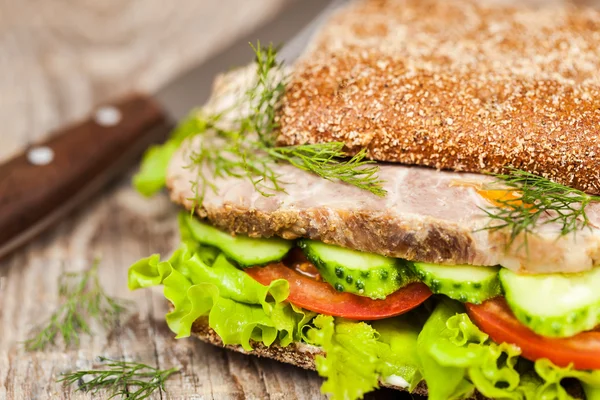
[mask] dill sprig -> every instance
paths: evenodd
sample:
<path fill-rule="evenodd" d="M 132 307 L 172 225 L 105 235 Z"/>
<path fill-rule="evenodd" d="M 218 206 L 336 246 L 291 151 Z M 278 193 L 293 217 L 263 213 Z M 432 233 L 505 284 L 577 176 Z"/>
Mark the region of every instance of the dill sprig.
<path fill-rule="evenodd" d="M 167 379 L 173 374 L 179 371 L 179 368 L 173 368 L 165 370 L 161 370 L 142 363 L 113 360 L 108 358 L 100 357 L 100 361 L 105 363 L 105 369 L 99 370 L 84 370 L 66 373 L 57 381 L 66 385 L 79 384 L 78 390 L 86 393 L 90 392 L 95 394 L 101 390 L 107 390 L 111 393 L 109 399 L 119 396 L 133 400 L 139 400 L 148 398 L 154 391 L 158 390 L 165 391 L 164 384 Z"/>
<path fill-rule="evenodd" d="M 510 168 L 507 174 L 499 174 L 495 175 L 496 180 L 488 187 L 494 190 L 505 190 L 515 194 L 496 199 L 497 207 L 483 209 L 492 220 L 490 225 L 484 229 L 495 231 L 505 229 L 510 229 L 509 247 L 519 235 L 524 234 L 524 244 L 527 245 L 527 235 L 534 233 L 536 227 L 546 224 L 556 223 L 560 225 L 560 235 L 564 236 L 590 226 L 590 222 L 586 214 L 586 208 L 591 202 L 600 201 L 600 196 L 590 195 L 580 190 L 559 184 L 548 179 L 519 169 Z"/>
<path fill-rule="evenodd" d="M 377 177 L 379 169 L 375 162 L 366 159 L 366 151 L 362 150 L 351 158 L 344 150 L 344 143 L 336 142 L 280 147 L 275 147 L 277 123 L 276 114 L 286 87 L 288 78 L 284 71 L 284 65 L 277 60 L 277 51 L 273 45 L 264 47 L 259 43 L 251 46 L 256 56 L 256 83 L 242 95 L 242 99 L 236 105 L 217 116 L 211 116 L 211 124 L 196 124 L 204 127 L 203 133 L 211 128 L 216 134 L 212 137 L 206 137 L 192 153 L 190 157 L 191 163 L 190 168 L 197 168 L 198 172 L 197 180 L 190 182 L 195 196 L 191 200 L 197 205 L 201 204 L 208 190 L 218 192 L 214 178 L 232 177 L 248 179 L 262 196 L 271 196 L 276 192 L 285 192 L 276 164 L 284 162 L 328 180 L 344 182 L 382 197 L 387 193 L 382 186 L 384 182 Z M 223 117 L 229 121 L 233 121 L 232 126 L 227 129 L 219 128 L 218 120 Z M 246 116 L 228 118 L 230 113 L 239 113 L 239 109 L 250 111 Z"/>
<path fill-rule="evenodd" d="M 364 149 L 345 162 L 336 162 L 336 159 L 347 156 L 343 151 L 344 143 L 340 142 L 331 142 L 329 143 L 271 148 L 266 149 L 267 153 L 276 159 L 286 161 L 298 168 L 315 174 L 329 180 L 335 179 L 369 191 L 378 196 L 385 197 L 386 191 L 382 187 L 383 181 L 379 179 L 377 175 L 379 169 L 376 165 L 366 166 L 376 162 L 366 159 L 366 150 Z"/>
<path fill-rule="evenodd" d="M 247 119 L 250 130 L 256 133 L 264 146 L 270 147 L 274 146 L 275 142 L 274 132 L 278 125 L 275 117 L 279 102 L 285 91 L 287 83 L 287 77 L 283 72 L 283 63 L 277 60 L 277 50 L 272 44 L 264 49 L 258 41 L 256 46 L 249 44 L 256 55 L 257 75 L 256 84 L 246 92 L 248 103 L 254 105 L 253 110 Z"/>
<path fill-rule="evenodd" d="M 118 320 L 119 316 L 126 311 L 126 301 L 109 297 L 104 291 L 99 281 L 97 272 L 99 264 L 96 260 L 92 267 L 82 272 L 64 272 L 58 277 L 59 296 L 61 303 L 57 310 L 51 315 L 47 322 L 38 327 L 32 337 L 24 342 L 24 346 L 27 351 L 44 350 L 47 346 L 55 343 L 57 337 L 61 336 L 66 346 L 79 343 L 80 334 L 91 334 L 90 320 L 95 320 L 107 329 L 111 328 Z"/>
<path fill-rule="evenodd" d="M 267 154 L 258 152 L 256 148 L 261 148 L 261 145 L 253 142 L 244 142 L 235 140 L 218 143 L 201 143 L 200 148 L 191 155 L 192 166 L 204 167 L 210 170 L 208 174 L 200 170 L 196 180 L 191 182 L 195 196 L 194 200 L 196 204 L 201 204 L 208 188 L 216 193 L 218 188 L 212 179 L 221 178 L 228 176 L 238 178 L 245 178 L 250 180 L 259 193 L 264 196 L 271 196 L 273 191 L 283 191 L 279 181 L 279 175 L 273 170 L 273 161 Z"/>

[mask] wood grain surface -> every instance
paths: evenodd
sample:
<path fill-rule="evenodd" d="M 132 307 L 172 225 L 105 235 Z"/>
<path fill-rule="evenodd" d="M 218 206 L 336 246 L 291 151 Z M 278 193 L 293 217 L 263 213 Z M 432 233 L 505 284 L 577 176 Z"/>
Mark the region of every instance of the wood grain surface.
<path fill-rule="evenodd" d="M 321 380 L 316 374 L 278 363 L 225 351 L 191 339 L 175 340 L 163 321 L 167 306 L 160 291 L 129 292 L 126 286 L 126 269 L 132 262 L 154 252 L 169 253 L 178 243 L 176 232 L 176 209 L 163 194 L 149 200 L 141 198 L 130 188 L 131 170 L 122 179 L 53 230 L 0 264 L 0 399 L 83 399 L 92 397 L 55 383 L 61 372 L 93 366 L 98 356 L 141 361 L 162 368 L 181 367 L 181 372 L 167 381 L 167 393 L 155 393 L 153 399 L 319 399 Z M 47 132 L 86 116 L 96 104 L 134 90 L 153 90 L 182 70 L 208 57 L 276 12 L 287 0 L 18 0 L 0 0 L 0 160 L 4 160 L 29 145 L 44 138 Z M 93 337 L 83 337 L 79 347 L 66 349 L 61 344 L 44 352 L 25 353 L 21 343 L 33 327 L 47 318 L 57 306 L 57 277 L 62 270 L 75 271 L 89 268 L 95 257 L 101 257 L 100 279 L 110 295 L 132 300 L 134 306 L 113 331 L 107 333 L 98 326 Z M 398 393 L 381 391 L 375 397 L 392 398 Z M 96 398 L 106 398 L 101 392 Z"/>
<path fill-rule="evenodd" d="M 167 306 L 160 291 L 129 292 L 126 286 L 126 270 L 130 263 L 153 252 L 169 253 L 177 244 L 175 209 L 163 194 L 149 201 L 140 197 L 130 188 L 130 173 L 53 230 L 0 264 L 0 399 L 82 399 L 92 397 L 54 383 L 60 373 L 93 366 L 97 356 L 137 360 L 163 368 L 178 366 L 183 370 L 167 382 L 167 393 L 156 393 L 155 399 L 299 398 L 319 398 L 320 379 L 316 374 L 268 360 L 260 360 L 216 348 L 193 339 L 175 340 L 163 321 Z M 181 71 L 206 58 L 278 11 L 286 0 L 181 0 L 174 2 L 159 0 L 52 0 L 0 0 L 0 160 L 5 160 L 30 144 L 45 138 L 48 132 L 82 118 L 97 104 L 133 90 L 153 90 Z M 20 343 L 35 325 L 46 319 L 57 306 L 57 277 L 62 270 L 75 271 L 88 268 L 95 257 L 101 257 L 100 279 L 109 294 L 133 301 L 132 312 L 122 318 L 115 331 L 107 332 L 97 326 L 94 337 L 84 337 L 78 348 L 65 349 L 61 344 L 44 352 L 25 353 Z"/>

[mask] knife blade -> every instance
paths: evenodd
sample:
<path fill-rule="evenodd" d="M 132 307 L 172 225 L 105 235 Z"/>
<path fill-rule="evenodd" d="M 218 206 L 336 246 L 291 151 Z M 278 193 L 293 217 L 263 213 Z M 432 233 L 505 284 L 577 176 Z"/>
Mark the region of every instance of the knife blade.
<path fill-rule="evenodd" d="M 86 120 L 51 134 L 49 139 L 30 148 L 0 166 L 0 260 L 22 246 L 59 221 L 99 191 L 138 159 L 149 145 L 165 139 L 177 121 L 195 107 L 204 103 L 210 94 L 213 78 L 218 74 L 232 67 L 246 64 L 253 59 L 249 44 L 259 40 L 264 43 L 291 43 L 282 50 L 288 62 L 298 56 L 314 32 L 326 17 L 342 0 L 330 2 L 319 0 L 298 0 L 286 7 L 266 25 L 250 33 L 207 62 L 195 67 L 173 80 L 153 95 L 137 93 L 100 106 Z"/>

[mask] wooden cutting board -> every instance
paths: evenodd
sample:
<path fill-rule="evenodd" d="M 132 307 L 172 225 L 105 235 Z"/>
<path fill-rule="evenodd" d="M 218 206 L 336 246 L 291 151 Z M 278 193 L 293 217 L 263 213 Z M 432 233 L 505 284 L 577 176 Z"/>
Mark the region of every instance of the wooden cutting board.
<path fill-rule="evenodd" d="M 127 267 L 134 261 L 153 252 L 169 253 L 176 245 L 176 209 L 163 194 L 151 200 L 142 199 L 130 188 L 128 175 L 86 207 L 0 265 L 0 399 L 83 399 L 89 396 L 65 388 L 54 382 L 61 372 L 90 367 L 97 356 L 134 359 L 162 368 L 178 366 L 183 370 L 167 382 L 168 396 L 159 392 L 152 398 L 193 399 L 312 399 L 319 398 L 321 380 L 316 374 L 275 362 L 224 351 L 191 339 L 175 340 L 163 321 L 167 306 L 160 291 L 129 292 L 125 284 Z M 174 2 L 159 0 L 88 0 L 22 1 L 0 0 L 0 160 L 7 158 L 59 126 L 83 117 L 98 103 L 135 89 L 152 90 L 185 68 L 211 55 L 242 33 L 274 13 L 288 0 L 181 0 Z M 43 353 L 26 353 L 19 342 L 26 338 L 31 327 L 45 319 L 57 306 L 56 278 L 62 269 L 75 271 L 88 268 L 95 257 L 101 257 L 100 278 L 110 295 L 132 300 L 135 312 L 121 320 L 117 329 L 109 333 L 100 330 L 91 338 L 84 337 L 79 348 L 66 350 L 59 347 Z M 370 398 L 397 398 L 397 392 L 381 391 Z M 592 0 L 579 0 L 590 5 Z"/>

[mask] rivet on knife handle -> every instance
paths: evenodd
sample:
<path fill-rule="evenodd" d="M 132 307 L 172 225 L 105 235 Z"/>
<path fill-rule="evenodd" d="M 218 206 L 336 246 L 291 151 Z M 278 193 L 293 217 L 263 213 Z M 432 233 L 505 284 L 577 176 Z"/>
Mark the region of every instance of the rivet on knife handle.
<path fill-rule="evenodd" d="M 125 99 L 96 109 L 88 120 L 56 132 L 46 142 L 38 144 L 0 166 L 0 258 L 63 217 L 67 212 L 87 200 L 105 184 L 133 163 L 149 145 L 165 138 L 172 126 L 159 106 L 152 98 L 142 95 L 133 95 Z"/>

